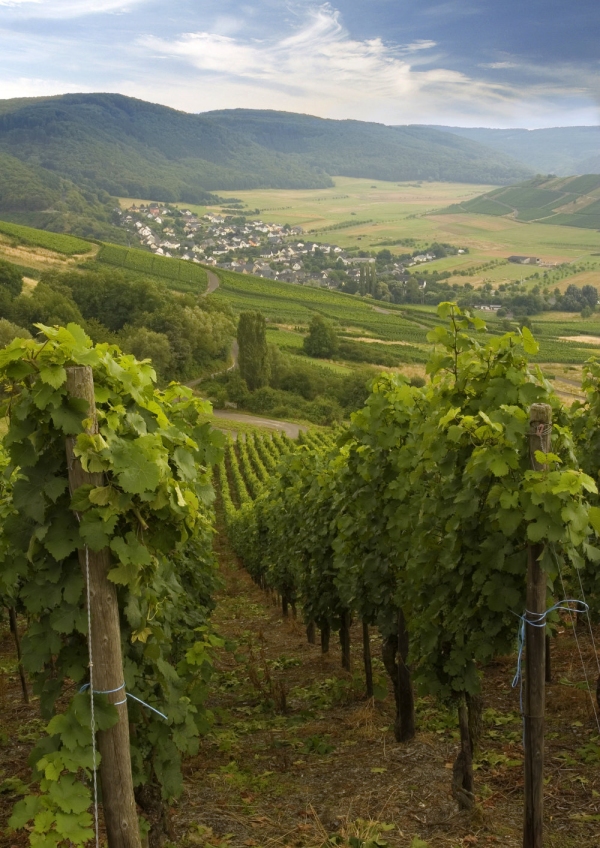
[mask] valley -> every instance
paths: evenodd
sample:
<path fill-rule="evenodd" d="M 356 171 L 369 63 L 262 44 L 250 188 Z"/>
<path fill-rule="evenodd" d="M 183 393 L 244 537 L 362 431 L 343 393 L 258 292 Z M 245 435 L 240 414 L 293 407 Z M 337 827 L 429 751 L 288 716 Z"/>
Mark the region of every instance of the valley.
<path fill-rule="evenodd" d="M 557 290 L 563 297 L 569 287 L 597 286 L 600 278 L 600 233 L 594 230 L 521 221 L 471 212 L 442 213 L 452 204 L 472 202 L 490 187 L 480 185 L 414 182 L 400 184 L 336 176 L 333 187 L 314 190 L 262 190 L 222 192 L 223 205 L 169 204 L 169 209 L 189 209 L 194 219 L 261 220 L 268 225 L 303 229 L 294 235 L 282 230 L 263 265 L 276 277 L 284 266 L 273 262 L 282 246 L 304 242 L 340 252 L 336 261 L 348 276 L 353 259 L 389 251 L 390 260 L 375 262 L 377 285 L 384 283 L 400 302 L 382 298 L 383 287 L 364 297 L 346 292 L 345 286 L 334 278 L 303 285 L 234 272 L 230 268 L 248 261 L 245 247 L 215 256 L 212 274 L 219 280 L 219 288 L 209 287 L 208 301 L 236 314 L 249 309 L 259 310 L 267 317 L 267 340 L 295 367 L 306 369 L 319 383 L 326 374 L 339 379 L 363 368 L 400 369 L 410 377 L 423 377 L 430 346 L 426 334 L 439 323 L 434 308 L 436 297 L 495 304 L 480 312 L 494 332 L 503 332 L 512 322 L 497 315 L 499 303 L 516 302 L 539 290 L 545 298 Z M 159 286 L 196 296 L 206 291 L 207 279 L 200 252 L 195 263 L 153 255 L 145 250 L 64 241 L 61 254 L 47 248 L 48 243 L 61 244 L 61 236 L 41 233 L 38 239 L 23 229 L 21 239 L 8 235 L 14 225 L 5 225 L 0 240 L 0 257 L 24 269 L 29 294 L 44 271 L 83 268 L 145 276 Z M 577 390 L 560 379 L 560 369 L 572 369 L 562 375 L 578 383 L 581 364 L 599 351 L 594 339 L 600 338 L 600 321 L 593 314 L 583 319 L 578 311 L 563 312 L 557 311 L 528 313 L 541 349 L 536 357 L 565 399 L 577 397 Z M 311 359 L 302 352 L 303 341 L 313 314 L 321 314 L 335 326 L 341 348 L 333 359 Z M 454 246 L 454 253 L 416 265 L 408 257 L 435 244 Z M 534 267 L 507 261 L 512 255 L 535 256 L 540 264 Z M 143 198 L 121 198 L 122 210 L 148 203 Z M 412 300 L 402 293 L 413 279 L 416 286 Z M 301 419 L 303 414 L 286 409 L 288 416 Z M 160 235 L 163 225 L 148 224 Z M 218 385 L 210 384 L 205 389 L 219 393 Z M 259 413 L 273 416 L 272 408 Z M 194 237 L 200 245 L 200 230 Z"/>

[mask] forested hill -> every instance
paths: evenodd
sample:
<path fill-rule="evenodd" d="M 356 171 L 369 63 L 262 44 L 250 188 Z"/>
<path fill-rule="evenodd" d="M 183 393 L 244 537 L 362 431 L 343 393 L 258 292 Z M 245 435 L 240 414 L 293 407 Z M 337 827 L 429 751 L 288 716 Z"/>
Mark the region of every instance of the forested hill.
<path fill-rule="evenodd" d="M 530 176 L 524 165 L 474 142 L 428 128 L 405 128 L 398 130 L 379 124 L 328 120 L 288 113 L 246 110 L 227 110 L 195 115 L 115 94 L 76 94 L 26 100 L 0 101 L 0 151 L 69 180 L 88 191 L 169 201 L 204 202 L 207 191 L 261 187 L 284 188 L 311 188 L 331 186 L 331 175 L 338 175 L 393 180 L 420 179 L 505 184 Z"/>
<path fill-rule="evenodd" d="M 114 201 L 106 191 L 91 191 L 79 187 L 72 181 L 31 161 L 24 161 L 0 150 L 0 212 L 4 218 L 9 218 L 18 223 L 26 223 L 36 227 L 60 231 L 72 232 L 85 237 L 103 237 L 119 240 L 121 233 L 112 224 Z"/>
<path fill-rule="evenodd" d="M 600 128 L 596 126 L 575 126 L 538 129 L 536 130 L 445 127 L 434 128 L 493 148 L 504 154 L 515 158 L 540 174 L 552 174 L 564 176 L 576 174 L 600 173 Z"/>
<path fill-rule="evenodd" d="M 328 120 L 300 114 L 269 111 L 236 109 L 205 113 L 207 118 L 276 154 L 299 156 L 311 166 L 319 168 L 332 175 L 390 180 L 422 179 L 440 181 L 506 183 L 514 182 L 514 174 L 526 175 L 529 171 L 526 167 L 507 156 L 501 156 L 480 144 L 432 129 L 415 127 L 390 128 L 384 125 L 351 120 Z"/>

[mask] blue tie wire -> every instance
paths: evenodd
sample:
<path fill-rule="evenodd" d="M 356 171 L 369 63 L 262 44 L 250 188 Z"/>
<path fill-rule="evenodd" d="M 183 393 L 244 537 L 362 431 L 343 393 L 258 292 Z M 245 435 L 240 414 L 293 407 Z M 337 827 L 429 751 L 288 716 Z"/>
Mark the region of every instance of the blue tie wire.
<path fill-rule="evenodd" d="M 518 654 L 516 671 L 512 683 L 512 688 L 520 687 L 520 707 L 521 715 L 523 715 L 523 687 L 522 664 L 523 653 L 525 644 L 525 628 L 527 624 L 534 627 L 545 627 L 547 616 L 552 612 L 561 610 L 576 614 L 589 612 L 589 605 L 583 601 L 576 599 L 563 599 L 542 613 L 534 613 L 526 610 L 523 615 L 518 615 L 520 622 L 518 634 Z M 579 606 L 574 609 L 566 604 L 574 604 Z"/>
<path fill-rule="evenodd" d="M 122 701 L 115 702 L 111 705 L 116 706 L 126 703 L 127 699 L 128 698 L 132 699 L 153 712 L 166 721 L 169 717 L 147 703 L 128 692 L 125 691 L 125 697 Z M 109 690 L 93 690 L 93 694 L 101 694 L 106 695 L 113 694 L 122 690 L 125 690 L 125 682 L 116 688 Z M 80 689 L 80 693 L 85 691 L 90 688 L 90 683 L 83 685 Z"/>

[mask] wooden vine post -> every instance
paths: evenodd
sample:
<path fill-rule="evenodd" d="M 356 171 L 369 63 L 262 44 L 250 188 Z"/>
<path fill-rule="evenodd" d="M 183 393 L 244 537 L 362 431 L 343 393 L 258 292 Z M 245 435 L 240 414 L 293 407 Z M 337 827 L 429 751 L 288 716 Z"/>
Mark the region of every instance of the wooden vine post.
<path fill-rule="evenodd" d="M 107 547 L 99 552 L 88 550 L 90 605 L 92 626 L 91 639 L 94 691 L 119 690 L 107 696 L 111 703 L 121 702 L 116 708 L 119 715 L 117 723 L 107 730 L 98 733 L 98 746 L 101 756 L 100 772 L 103 808 L 109 848 L 141 848 L 140 833 L 133 788 L 128 717 L 124 683 L 118 603 L 115 584 L 108 580 L 108 572 L 112 565 L 110 551 Z M 73 397 L 87 400 L 92 424 L 88 432 L 97 433 L 97 427 L 92 369 L 87 365 L 67 368 L 67 391 Z M 87 483 L 97 487 L 104 485 L 103 475 L 99 473 L 86 473 L 73 453 L 74 438 L 68 436 L 66 446 L 70 492 Z M 85 577 L 86 571 L 86 549 L 79 549 L 79 558 Z"/>
<path fill-rule="evenodd" d="M 543 544 L 528 544 L 528 567 L 526 597 L 526 616 L 533 624 L 525 623 L 525 647 L 524 738 L 524 788 L 525 794 L 523 848 L 543 848 L 543 792 L 544 746 L 545 683 L 546 673 L 546 638 L 544 626 L 536 626 L 536 622 L 545 622 L 547 587 L 547 579 L 540 563 L 544 548 Z M 530 424 L 529 437 L 532 468 L 538 472 L 548 467 L 535 459 L 535 451 L 550 453 L 551 447 L 552 407 L 547 404 L 533 404 L 530 409 Z"/>

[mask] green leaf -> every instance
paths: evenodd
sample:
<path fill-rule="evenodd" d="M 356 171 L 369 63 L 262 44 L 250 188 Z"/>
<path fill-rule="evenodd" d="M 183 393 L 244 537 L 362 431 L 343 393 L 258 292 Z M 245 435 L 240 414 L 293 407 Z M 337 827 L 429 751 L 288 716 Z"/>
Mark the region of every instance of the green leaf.
<path fill-rule="evenodd" d="M 89 500 L 92 504 L 100 506 L 105 506 L 110 503 L 112 488 L 109 486 L 104 486 L 91 489 L 89 493 Z"/>
<path fill-rule="evenodd" d="M 60 561 L 64 559 L 68 556 L 80 546 L 79 528 L 74 514 L 70 511 L 63 511 L 56 515 L 50 525 L 44 539 L 44 547 L 51 553 L 55 560 Z"/>
<path fill-rule="evenodd" d="M 39 376 L 42 381 L 57 389 L 61 387 L 66 382 L 67 376 L 65 368 L 62 365 L 50 364 L 40 369 Z"/>
<path fill-rule="evenodd" d="M 193 455 L 189 451 L 179 446 L 174 452 L 174 458 L 183 480 L 193 482 L 197 476 L 197 471 Z"/>
<path fill-rule="evenodd" d="M 561 458 L 557 455 L 551 452 L 546 453 L 537 449 L 534 454 L 537 462 L 543 465 L 546 465 L 550 463 L 562 463 Z"/>
<path fill-rule="evenodd" d="M 24 828 L 30 821 L 34 820 L 35 816 L 44 809 L 41 798 L 38 796 L 29 795 L 15 805 L 12 814 L 8 820 L 8 824 L 11 829 L 18 830 Z"/>
<path fill-rule="evenodd" d="M 94 838 L 94 831 L 91 827 L 92 819 L 89 814 L 74 814 L 56 813 L 56 829 L 63 839 L 69 840 L 72 845 L 79 846 L 85 846 Z"/>
<path fill-rule="evenodd" d="M 489 469 L 495 476 L 500 477 L 505 476 L 510 470 L 508 465 L 502 457 L 494 456 L 488 464 Z"/>
<path fill-rule="evenodd" d="M 81 433 L 83 429 L 82 422 L 86 416 L 82 412 L 72 409 L 64 405 L 52 411 L 51 416 L 54 425 L 64 433 L 68 435 L 73 435 Z"/>
<path fill-rule="evenodd" d="M 107 387 L 98 385 L 96 382 L 94 385 L 94 390 L 95 400 L 97 404 L 102 404 L 106 403 L 110 399 L 111 393 Z"/>
<path fill-rule="evenodd" d="M 539 346 L 531 332 L 527 327 L 523 327 L 521 331 L 523 343 L 523 347 L 526 353 L 533 355 L 537 354 L 539 350 Z"/>
<path fill-rule="evenodd" d="M 156 463 L 143 445 L 139 444 L 141 439 L 136 442 L 122 442 L 113 448 L 113 467 L 118 477 L 119 483 L 124 491 L 135 494 L 139 494 L 149 491 L 153 491 L 157 488 L 160 481 L 160 471 Z"/>
<path fill-rule="evenodd" d="M 87 811 L 91 805 L 92 801 L 90 789 L 76 779 L 75 775 L 64 775 L 59 782 L 51 784 L 48 792 L 49 796 L 61 811 L 67 813 L 81 814 Z"/>
<path fill-rule="evenodd" d="M 109 516 L 106 521 L 97 510 L 93 509 L 88 511 L 82 515 L 79 527 L 80 536 L 84 539 L 87 545 L 94 551 L 98 551 L 110 545 L 111 537 L 118 520 L 118 515 Z"/>
<path fill-rule="evenodd" d="M 600 535 L 600 507 L 590 506 L 588 511 L 589 517 L 590 522 L 597 535 Z"/>
<path fill-rule="evenodd" d="M 148 565 L 152 562 L 152 558 L 148 548 L 137 539 L 133 532 L 129 531 L 124 539 L 119 536 L 115 537 L 111 540 L 110 547 L 117 556 L 122 564 Z"/>

